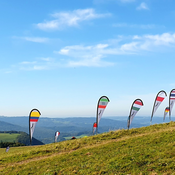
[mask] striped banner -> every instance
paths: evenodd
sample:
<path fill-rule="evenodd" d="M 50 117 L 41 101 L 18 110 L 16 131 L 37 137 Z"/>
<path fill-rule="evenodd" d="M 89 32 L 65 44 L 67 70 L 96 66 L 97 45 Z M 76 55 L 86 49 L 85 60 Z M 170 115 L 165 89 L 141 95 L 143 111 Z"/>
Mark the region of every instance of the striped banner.
<path fill-rule="evenodd" d="M 41 114 L 39 111 L 40 110 L 34 109 L 32 109 L 29 115 L 29 129 L 30 141 L 30 145 L 32 143 L 32 139 L 34 131 L 36 124 L 38 121 Z"/>
<path fill-rule="evenodd" d="M 151 122 L 153 117 L 153 116 L 157 110 L 160 105 L 167 95 L 165 91 L 161 90 L 160 93 L 159 91 L 155 99 L 155 101 L 153 107 L 151 118 Z"/>
<path fill-rule="evenodd" d="M 57 139 L 60 134 L 60 132 L 58 131 L 56 132 L 55 133 L 55 142 L 57 142 Z"/>
<path fill-rule="evenodd" d="M 175 102 L 175 89 L 172 89 L 169 96 L 169 118 L 171 121 L 171 116 L 173 107 Z"/>
<path fill-rule="evenodd" d="M 96 121 L 97 125 L 97 127 L 99 123 L 105 109 L 109 101 L 108 97 L 104 96 L 102 96 L 99 100 L 97 106 L 97 123 Z"/>
<path fill-rule="evenodd" d="M 136 99 L 133 103 L 131 107 L 130 114 L 128 118 L 128 130 L 130 126 L 133 119 L 137 113 L 143 105 L 143 103 L 141 99 Z"/>

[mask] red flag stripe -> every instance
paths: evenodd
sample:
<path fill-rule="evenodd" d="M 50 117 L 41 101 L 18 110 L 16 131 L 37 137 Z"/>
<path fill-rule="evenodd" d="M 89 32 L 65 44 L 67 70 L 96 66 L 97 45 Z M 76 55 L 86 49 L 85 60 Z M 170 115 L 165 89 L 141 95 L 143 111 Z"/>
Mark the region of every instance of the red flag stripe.
<path fill-rule="evenodd" d="M 137 104 L 143 106 L 142 102 L 140 101 L 135 101 L 134 105 L 135 104 Z"/>
<path fill-rule="evenodd" d="M 97 123 L 95 123 L 93 127 L 97 127 Z"/>
<path fill-rule="evenodd" d="M 106 108 L 106 106 L 100 105 L 99 104 L 98 108 Z"/>
<path fill-rule="evenodd" d="M 156 100 L 157 101 L 158 101 L 162 102 L 164 99 L 164 97 L 160 97 L 158 96 Z"/>
<path fill-rule="evenodd" d="M 37 122 L 39 120 L 37 119 L 30 119 L 30 122 Z"/>

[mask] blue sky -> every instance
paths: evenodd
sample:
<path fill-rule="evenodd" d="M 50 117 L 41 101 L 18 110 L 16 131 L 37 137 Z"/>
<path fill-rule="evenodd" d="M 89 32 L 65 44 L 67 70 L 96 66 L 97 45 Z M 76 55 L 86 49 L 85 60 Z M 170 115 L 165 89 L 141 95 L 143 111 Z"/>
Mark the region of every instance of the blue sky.
<path fill-rule="evenodd" d="M 72 116 L 84 117 L 95 116 L 97 102 L 100 97 L 106 95 L 111 100 L 104 113 L 104 116 L 128 116 L 132 102 L 137 98 L 141 98 L 144 102 L 144 106 L 137 115 L 150 117 L 154 100 L 157 93 L 161 90 L 165 90 L 168 96 L 170 91 L 175 88 L 174 68 L 175 58 L 175 31 L 174 27 L 175 17 L 175 1 L 171 0 L 142 0 L 77 0 L 71 1 L 66 0 L 62 1 L 54 0 L 49 1 L 43 0 L 32 0 L 28 1 L 16 0 L 11 0 L 7 1 L 0 1 L 0 58 L 1 62 L 0 67 L 1 92 L 0 109 L 0 115 L 11 116 L 27 116 L 32 108 L 38 108 L 43 116 L 48 117 L 74 117 Z M 168 97 L 167 97 L 160 106 L 155 115 L 163 117 L 164 108 L 168 106 Z"/>

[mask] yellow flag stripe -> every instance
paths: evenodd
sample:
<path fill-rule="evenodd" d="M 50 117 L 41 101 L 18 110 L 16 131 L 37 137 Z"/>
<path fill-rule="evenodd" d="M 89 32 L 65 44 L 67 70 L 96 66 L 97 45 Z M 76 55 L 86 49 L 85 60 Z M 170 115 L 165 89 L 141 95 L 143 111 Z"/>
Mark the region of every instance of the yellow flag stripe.
<path fill-rule="evenodd" d="M 40 116 L 39 112 L 37 112 L 33 111 L 30 116 L 33 117 L 40 117 Z"/>

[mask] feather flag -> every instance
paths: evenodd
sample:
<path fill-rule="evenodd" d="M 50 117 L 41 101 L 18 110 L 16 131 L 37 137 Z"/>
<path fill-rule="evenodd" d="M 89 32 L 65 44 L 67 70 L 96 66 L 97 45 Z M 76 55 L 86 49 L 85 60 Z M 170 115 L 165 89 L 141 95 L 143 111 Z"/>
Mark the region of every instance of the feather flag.
<path fill-rule="evenodd" d="M 136 99 L 133 103 L 131 107 L 130 114 L 128 118 L 128 130 L 130 126 L 133 119 L 137 113 L 143 105 L 143 103 L 141 99 Z"/>
<path fill-rule="evenodd" d="M 161 103 L 165 98 L 167 95 L 165 91 L 161 90 L 162 91 L 158 92 L 157 96 L 156 96 L 152 111 L 151 120 L 151 122 L 154 114 L 157 110 Z"/>
<path fill-rule="evenodd" d="M 61 133 L 57 131 L 56 133 L 55 131 L 55 142 L 57 142 L 57 139 L 60 134 Z"/>
<path fill-rule="evenodd" d="M 169 107 L 166 107 L 164 113 L 164 117 L 163 119 L 164 121 L 167 114 L 169 111 Z"/>
<path fill-rule="evenodd" d="M 32 138 L 36 124 L 38 121 L 41 114 L 39 110 L 35 109 L 32 109 L 29 115 L 29 129 L 30 141 L 30 145 L 32 142 Z"/>
<path fill-rule="evenodd" d="M 97 109 L 96 120 L 97 126 L 96 133 L 97 131 L 100 120 L 107 105 L 109 101 L 108 97 L 104 96 L 100 97 L 100 98 L 97 105 Z"/>
<path fill-rule="evenodd" d="M 175 99 L 175 89 L 172 89 L 169 96 L 169 119 L 171 120 L 172 109 L 174 105 Z"/>
<path fill-rule="evenodd" d="M 93 136 L 95 132 L 97 127 L 97 123 L 95 122 L 94 121 L 93 128 Z"/>

